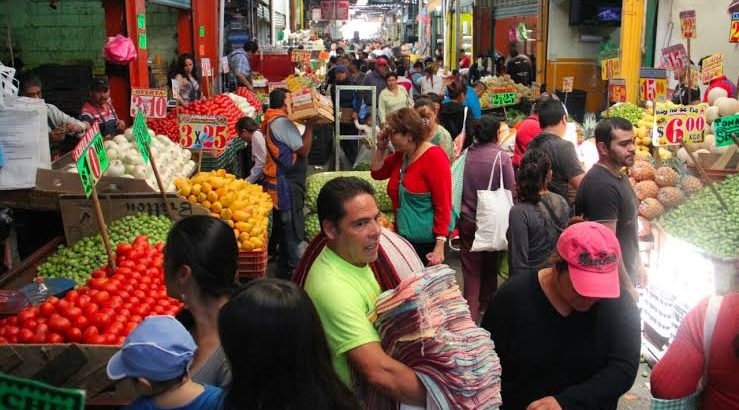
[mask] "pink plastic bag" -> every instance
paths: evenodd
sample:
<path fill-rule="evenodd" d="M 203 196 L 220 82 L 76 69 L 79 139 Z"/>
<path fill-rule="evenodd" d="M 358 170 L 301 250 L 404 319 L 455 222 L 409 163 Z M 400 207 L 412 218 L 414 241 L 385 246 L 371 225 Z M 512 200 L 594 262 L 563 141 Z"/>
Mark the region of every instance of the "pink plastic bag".
<path fill-rule="evenodd" d="M 137 54 L 135 46 L 131 39 L 119 34 L 114 37 L 109 37 L 103 49 L 105 59 L 112 63 L 124 65 L 128 64 L 137 58 Z"/>

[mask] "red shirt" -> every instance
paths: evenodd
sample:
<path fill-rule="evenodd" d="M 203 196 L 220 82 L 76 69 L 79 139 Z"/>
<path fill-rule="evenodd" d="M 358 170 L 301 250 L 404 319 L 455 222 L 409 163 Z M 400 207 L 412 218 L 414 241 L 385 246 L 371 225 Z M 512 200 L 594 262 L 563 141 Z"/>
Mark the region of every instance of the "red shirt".
<path fill-rule="evenodd" d="M 541 132 L 538 115 L 532 114 L 520 124 L 516 135 L 515 150 L 512 162 L 514 166 L 518 167 L 520 165 L 520 161 L 525 152 L 530 141 Z"/>
<path fill-rule="evenodd" d="M 460 61 L 459 66 L 460 69 L 465 68 L 470 68 L 471 64 L 471 59 L 469 56 L 465 55 Z"/>
<path fill-rule="evenodd" d="M 681 324 L 676 336 L 666 353 L 653 370 L 651 377 L 651 390 L 654 397 L 665 399 L 675 399 L 687 396 L 695 392 L 697 384 L 703 375 L 705 358 L 703 344 L 704 322 L 709 299 L 705 299 L 688 313 Z M 739 400 L 739 360 L 732 344 L 739 331 L 739 293 L 732 293 L 724 296 L 717 318 L 712 338 L 707 372 L 708 377 L 703 396 L 702 409 L 724 409 L 735 408 Z"/>
<path fill-rule="evenodd" d="M 730 84 L 730 80 L 725 76 L 723 76 L 718 78 L 711 81 L 709 85 L 704 94 L 703 102 L 706 103 L 708 102 L 708 95 L 710 91 L 714 88 L 721 88 L 727 91 L 727 96 L 730 98 L 735 98 L 734 93 Z"/>
<path fill-rule="evenodd" d="M 405 169 L 403 183 L 407 191 L 414 193 L 431 193 L 431 199 L 434 209 L 434 222 L 433 233 L 437 236 L 447 236 L 451 217 L 451 170 L 449 161 L 445 152 L 437 146 L 432 146 Z M 403 153 L 395 152 L 386 158 L 382 167 L 378 170 L 371 172 L 372 177 L 377 180 L 389 179 L 387 190 L 395 212 L 399 207 L 400 170 L 403 160 Z"/>

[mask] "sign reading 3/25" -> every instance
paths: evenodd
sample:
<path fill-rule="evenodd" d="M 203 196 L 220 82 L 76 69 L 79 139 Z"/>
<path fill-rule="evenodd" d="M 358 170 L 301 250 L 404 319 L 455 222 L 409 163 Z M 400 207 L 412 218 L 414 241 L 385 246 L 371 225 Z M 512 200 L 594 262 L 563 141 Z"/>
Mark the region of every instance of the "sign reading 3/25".
<path fill-rule="evenodd" d="M 178 118 L 179 125 L 180 145 L 185 148 L 200 150 L 215 150 L 218 154 L 225 148 L 228 137 L 228 132 L 227 117 L 223 116 L 180 114 Z"/>

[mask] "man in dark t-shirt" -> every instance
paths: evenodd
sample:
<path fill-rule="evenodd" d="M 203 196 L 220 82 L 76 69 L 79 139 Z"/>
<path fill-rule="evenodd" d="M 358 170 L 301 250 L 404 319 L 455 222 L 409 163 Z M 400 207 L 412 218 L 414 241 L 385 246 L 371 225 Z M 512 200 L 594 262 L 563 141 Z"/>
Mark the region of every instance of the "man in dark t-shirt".
<path fill-rule="evenodd" d="M 622 252 L 622 263 L 620 267 L 622 283 L 628 275 L 633 286 L 646 286 L 647 274 L 640 258 L 638 244 L 638 203 L 627 176 L 621 170 L 634 164 L 635 156 L 634 133 L 632 124 L 628 120 L 618 117 L 602 120 L 597 126 L 595 132 L 596 144 L 599 154 L 599 161 L 585 176 L 577 192 L 575 207 L 575 215 L 583 215 L 586 219 L 604 224 L 616 233 Z"/>
<path fill-rule="evenodd" d="M 559 100 L 547 99 L 539 104 L 539 120 L 541 133 L 529 142 L 527 149 L 537 149 L 546 153 L 549 157 L 552 164 L 552 178 L 548 185 L 548 189 L 566 199 L 569 205 L 574 204 L 575 192 L 584 176 L 584 171 L 577 157 L 574 145 L 570 142 L 563 139 L 566 131 L 566 116 L 564 107 Z"/>

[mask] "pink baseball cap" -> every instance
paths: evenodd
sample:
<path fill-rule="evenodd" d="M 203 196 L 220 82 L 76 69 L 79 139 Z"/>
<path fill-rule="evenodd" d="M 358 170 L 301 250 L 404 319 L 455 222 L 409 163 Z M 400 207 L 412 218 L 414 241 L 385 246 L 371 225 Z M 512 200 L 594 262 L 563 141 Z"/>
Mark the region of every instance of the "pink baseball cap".
<path fill-rule="evenodd" d="M 620 294 L 619 274 L 618 269 L 621 256 L 620 246 L 616 236 L 608 227 L 596 222 L 582 222 L 572 225 L 563 231 L 557 243 L 557 250 L 560 256 L 567 262 L 569 273 L 574 288 L 581 296 L 596 298 L 618 298 Z"/>

